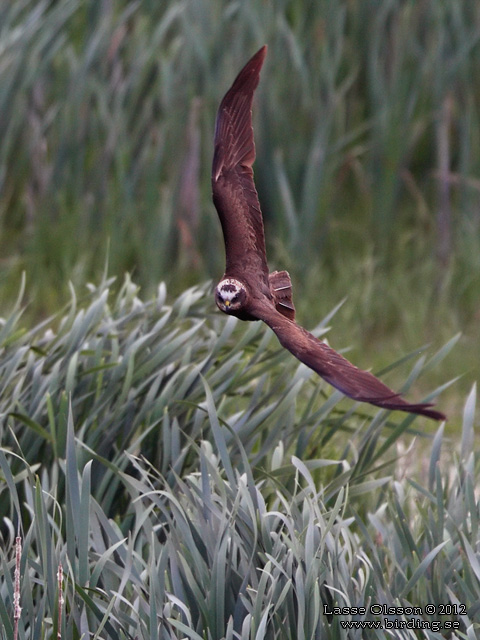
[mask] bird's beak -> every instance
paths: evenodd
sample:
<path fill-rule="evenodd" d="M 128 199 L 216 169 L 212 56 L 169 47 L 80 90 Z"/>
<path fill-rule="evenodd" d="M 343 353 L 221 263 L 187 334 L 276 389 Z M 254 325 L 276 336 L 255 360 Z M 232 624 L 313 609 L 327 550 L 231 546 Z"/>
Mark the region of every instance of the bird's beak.
<path fill-rule="evenodd" d="M 225 306 L 228 307 L 230 306 L 230 301 L 228 300 L 225 301 Z"/>

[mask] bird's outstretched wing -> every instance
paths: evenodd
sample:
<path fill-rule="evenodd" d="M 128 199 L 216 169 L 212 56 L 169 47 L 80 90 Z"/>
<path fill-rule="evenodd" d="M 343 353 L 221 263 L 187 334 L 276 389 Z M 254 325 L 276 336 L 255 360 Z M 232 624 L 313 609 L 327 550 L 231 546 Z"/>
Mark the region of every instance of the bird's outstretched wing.
<path fill-rule="evenodd" d="M 262 305 L 256 306 L 252 313 L 272 328 L 283 347 L 290 351 L 295 357 L 317 373 L 331 385 L 346 395 L 355 400 L 368 403 L 382 408 L 420 414 L 436 420 L 446 420 L 445 415 L 440 412 L 430 409 L 431 404 L 423 403 L 411 404 L 406 401 L 397 393 L 392 390 L 372 374 L 356 367 L 341 355 L 297 324 L 279 313 L 272 305 L 265 301 Z"/>
<path fill-rule="evenodd" d="M 267 50 L 265 45 L 254 55 L 241 71 L 222 101 L 217 114 L 214 142 L 215 146 L 212 170 L 212 180 L 213 200 L 220 218 L 225 242 L 226 258 L 226 277 L 235 277 L 246 280 L 268 283 L 268 271 L 265 246 L 263 221 L 257 193 L 254 184 L 252 166 L 255 159 L 255 149 L 252 124 L 252 104 L 254 92 L 259 82 L 259 75 Z"/>

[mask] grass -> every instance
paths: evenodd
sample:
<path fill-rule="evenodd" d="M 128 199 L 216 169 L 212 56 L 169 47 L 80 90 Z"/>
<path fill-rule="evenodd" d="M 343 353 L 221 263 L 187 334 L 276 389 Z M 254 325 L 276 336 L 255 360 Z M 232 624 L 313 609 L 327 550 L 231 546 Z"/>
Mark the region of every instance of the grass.
<path fill-rule="evenodd" d="M 78 287 L 100 279 L 108 246 L 111 273 L 132 272 L 147 297 L 163 279 L 175 294 L 207 278 L 218 278 L 223 268 L 222 240 L 209 186 L 215 109 L 238 69 L 261 44 L 268 43 L 269 53 L 256 99 L 254 117 L 258 156 L 255 171 L 265 218 L 271 268 L 288 268 L 293 277 L 304 323 L 311 326 L 348 294 L 350 314 L 338 316 L 339 330 L 370 353 L 372 334 L 384 353 L 392 342 L 392 354 L 412 350 L 423 341 L 439 345 L 460 330 L 464 335 L 457 352 L 462 367 L 446 362 L 448 378 L 471 370 L 454 401 L 456 411 L 478 373 L 478 290 L 480 285 L 478 194 L 479 152 L 478 5 L 467 0 L 419 3 L 391 0 L 379 11 L 376 3 L 319 2 L 306 9 L 300 2 L 260 4 L 196 0 L 192 2 L 56 2 L 24 0 L 2 5 L 0 40 L 0 283 L 4 304 L 15 299 L 20 273 L 27 271 L 30 320 L 46 317 L 69 301 L 68 280 Z"/>
<path fill-rule="evenodd" d="M 403 637 L 441 638 L 450 632 L 437 623 L 459 622 L 449 637 L 469 640 L 478 634 L 480 592 L 478 470 L 475 436 L 478 365 L 479 215 L 479 5 L 468 0 L 363 2 L 261 3 L 209 0 L 99 3 L 92 0 L 21 0 L 0 6 L 0 463 L 0 638 L 259 638 L 365 638 L 365 631 L 345 626 L 354 622 L 407 623 L 412 615 L 378 616 L 370 604 L 421 607 L 425 630 L 402 629 Z M 360 366 L 381 369 L 391 386 L 436 399 L 451 419 L 432 436 L 432 423 L 351 404 L 283 351 L 265 327 L 219 317 L 199 283 L 223 273 L 222 239 L 209 188 L 215 109 L 242 64 L 264 42 L 270 49 L 255 103 L 256 178 L 265 219 L 270 265 L 291 271 L 301 323 L 323 334 L 340 299 L 350 296 L 336 314 L 333 346 L 356 346 L 362 353 L 349 354 Z M 366 614 L 330 616 L 323 606 L 366 606 Z M 103 273 L 107 253 L 110 274 L 135 273 L 118 287 Z M 370 637 L 385 638 L 386 628 L 369 630 Z M 19 297 L 18 284 L 26 271 L 28 283 Z"/>
<path fill-rule="evenodd" d="M 4 638 L 14 638 L 15 540 L 21 538 L 19 637 L 187 638 L 361 637 L 362 632 L 343 628 L 354 621 L 398 625 L 414 618 L 410 615 L 382 616 L 369 609 L 372 604 L 422 608 L 421 620 L 429 632 L 405 631 L 407 637 L 445 638 L 444 622 L 459 623 L 454 638 L 474 638 L 480 598 L 479 544 L 478 457 L 474 452 L 475 388 L 467 397 L 463 418 L 452 416 L 463 436 L 453 448 L 441 425 L 430 444 L 426 471 L 415 457 L 414 434 L 422 438 L 424 420 L 351 404 L 273 344 L 268 328 L 208 314 L 204 289 L 190 289 L 167 305 L 164 286 L 146 303 L 129 277 L 115 295 L 108 277 L 79 303 L 73 288 L 70 302 L 60 316 L 30 330 L 21 329 L 20 302 L 2 325 L 0 363 L 2 385 L 0 471 L 1 538 L 0 609 Z M 329 615 L 335 606 L 366 606 L 365 615 Z M 423 368 L 421 360 L 412 366 L 408 382 L 413 384 Z M 58 574 L 61 564 L 63 576 L 61 601 Z M 439 364 L 449 347 L 433 358 Z M 400 454 L 400 443 L 408 444 L 408 452 Z M 435 606 L 435 614 L 424 610 L 427 604 Z M 371 637 L 385 637 L 379 629 Z"/>
<path fill-rule="evenodd" d="M 272 225 L 271 239 L 285 246 L 299 275 L 311 262 L 332 269 L 337 264 L 336 229 L 349 229 L 341 238 L 342 256 L 374 243 L 378 258 L 387 265 L 403 255 L 397 236 L 408 231 L 414 256 L 435 251 L 439 189 L 449 201 L 454 246 L 446 260 L 460 260 L 452 269 L 459 282 L 462 264 L 478 284 L 478 267 L 472 271 L 468 246 L 479 226 L 475 211 L 479 157 L 477 140 L 478 87 L 471 79 L 477 77 L 479 34 L 477 5 L 468 2 L 418 3 L 391 1 L 379 11 L 374 3 L 361 8 L 351 3 L 316 3 L 308 13 L 294 3 L 267 6 L 198 0 L 190 3 L 116 3 L 112 6 L 74 0 L 62 4 L 26 0 L 2 8 L 2 188 L 2 228 L 8 265 L 22 268 L 33 260 L 49 291 L 67 267 L 79 281 L 100 267 L 106 236 L 110 237 L 113 272 L 136 267 L 139 284 L 151 287 L 161 273 L 178 281 L 194 256 L 194 249 L 201 255 L 200 273 L 216 274 L 223 263 L 218 248 L 218 224 L 212 212 L 208 179 L 215 108 L 238 67 L 259 43 L 268 42 L 271 49 L 256 102 L 257 174 L 268 225 Z M 447 135 L 448 175 L 440 175 L 437 157 L 439 115 L 446 96 L 453 101 Z M 194 247 L 182 244 L 177 222 L 180 216 L 189 225 Z M 184 255 L 173 271 L 170 264 L 180 249 Z M 192 182 L 187 182 L 186 164 L 194 168 Z M 471 292 L 463 302 L 471 304 Z"/>

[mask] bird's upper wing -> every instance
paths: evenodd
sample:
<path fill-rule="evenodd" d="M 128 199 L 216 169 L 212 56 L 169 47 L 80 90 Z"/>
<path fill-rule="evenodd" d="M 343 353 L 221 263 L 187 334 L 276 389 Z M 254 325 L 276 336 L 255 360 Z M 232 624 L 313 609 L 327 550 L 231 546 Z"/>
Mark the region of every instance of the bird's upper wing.
<path fill-rule="evenodd" d="M 215 146 L 212 173 L 213 200 L 219 215 L 224 235 L 226 255 L 226 276 L 239 277 L 247 273 L 267 284 L 268 278 L 263 221 L 257 193 L 254 184 L 252 166 L 255 159 L 255 149 L 252 124 L 252 104 L 254 92 L 259 82 L 259 75 L 267 50 L 265 45 L 254 55 L 241 71 L 220 104 L 217 115 L 214 142 Z"/>
<path fill-rule="evenodd" d="M 440 412 L 430 409 L 432 405 L 424 403 L 412 404 L 408 403 L 397 393 L 392 390 L 372 374 L 356 367 L 341 355 L 297 324 L 279 313 L 272 305 L 266 303 L 258 306 L 252 311 L 254 315 L 270 326 L 277 336 L 282 346 L 291 352 L 298 359 L 317 373 L 329 383 L 346 395 L 355 400 L 369 403 L 385 409 L 398 410 L 425 415 L 430 418 L 443 421 L 446 417 Z"/>

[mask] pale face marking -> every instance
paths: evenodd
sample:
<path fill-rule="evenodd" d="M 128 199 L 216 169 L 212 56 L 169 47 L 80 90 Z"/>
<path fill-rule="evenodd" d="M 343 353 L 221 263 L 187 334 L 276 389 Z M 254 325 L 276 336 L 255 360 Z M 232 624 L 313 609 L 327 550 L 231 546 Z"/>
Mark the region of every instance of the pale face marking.
<path fill-rule="evenodd" d="M 220 290 L 221 292 L 222 300 L 231 302 L 233 299 L 238 293 L 238 289 L 236 290 L 230 290 L 226 288 L 222 287 Z"/>
<path fill-rule="evenodd" d="M 243 291 L 245 291 L 245 287 L 240 282 L 235 279 L 230 279 L 230 278 L 222 281 L 218 284 L 216 290 L 221 303 L 227 308 L 231 307 L 234 308 L 242 304 L 239 300 L 234 302 L 234 299 Z"/>

